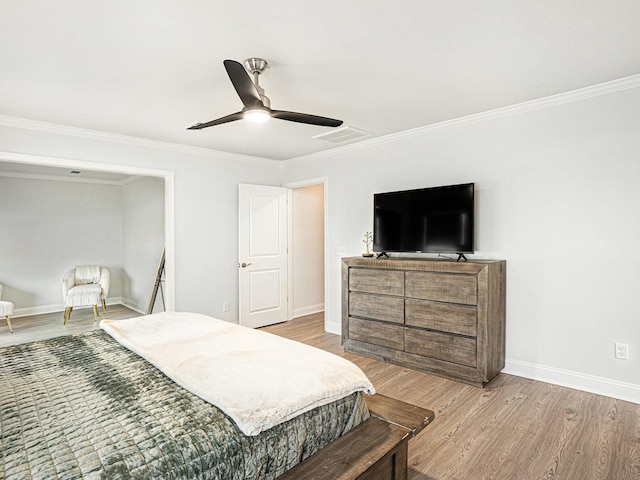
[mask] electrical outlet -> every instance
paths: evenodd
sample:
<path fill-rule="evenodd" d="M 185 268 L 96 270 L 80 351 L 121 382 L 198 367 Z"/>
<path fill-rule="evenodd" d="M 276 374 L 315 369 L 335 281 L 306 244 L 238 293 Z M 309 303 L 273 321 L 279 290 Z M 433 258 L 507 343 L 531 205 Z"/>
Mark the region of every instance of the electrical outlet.
<path fill-rule="evenodd" d="M 223 311 L 224 312 L 228 312 L 230 308 L 230 306 L 229 302 L 224 302 L 222 307 Z"/>
<path fill-rule="evenodd" d="M 336 252 L 337 256 L 342 257 L 344 257 L 346 254 L 346 247 L 342 246 L 338 246 Z"/>
<path fill-rule="evenodd" d="M 629 356 L 628 348 L 628 344 L 620 343 L 615 343 L 615 358 L 618 359 L 628 360 Z"/>

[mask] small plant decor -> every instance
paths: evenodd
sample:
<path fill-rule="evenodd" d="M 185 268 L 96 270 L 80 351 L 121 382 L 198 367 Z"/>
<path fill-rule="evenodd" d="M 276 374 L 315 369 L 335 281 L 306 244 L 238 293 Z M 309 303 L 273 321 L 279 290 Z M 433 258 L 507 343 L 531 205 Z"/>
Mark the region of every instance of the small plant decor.
<path fill-rule="evenodd" d="M 366 253 L 361 254 L 364 257 L 372 257 L 373 255 L 374 254 L 370 252 L 370 246 L 372 242 L 372 232 L 366 232 L 364 236 L 363 243 L 365 244 L 366 248 Z"/>

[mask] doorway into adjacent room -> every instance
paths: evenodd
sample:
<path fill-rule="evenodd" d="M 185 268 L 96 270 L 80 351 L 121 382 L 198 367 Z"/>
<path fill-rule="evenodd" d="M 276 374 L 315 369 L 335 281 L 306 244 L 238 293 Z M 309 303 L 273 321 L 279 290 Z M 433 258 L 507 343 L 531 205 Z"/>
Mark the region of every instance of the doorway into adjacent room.
<path fill-rule="evenodd" d="M 293 300 L 291 307 L 291 318 L 317 313 L 325 311 L 325 179 L 314 179 L 284 186 L 291 188 L 291 206 L 290 211 L 291 227 L 290 240 L 291 250 L 290 261 L 291 295 Z"/>
<path fill-rule="evenodd" d="M 119 197 L 106 215 L 117 225 L 110 232 L 117 237 L 121 234 L 122 248 L 122 269 L 118 264 L 112 271 L 112 300 L 120 302 L 140 312 L 144 312 L 152 289 L 154 276 L 163 244 L 166 245 L 166 262 L 167 266 L 164 289 L 165 309 L 174 310 L 175 296 L 173 259 L 174 173 L 169 171 L 130 166 L 103 164 L 86 161 L 0 152 L 0 165 L 5 177 L 17 181 L 34 183 L 34 192 L 43 193 L 35 189 L 37 181 L 61 187 L 48 189 L 49 199 L 63 199 L 58 202 L 64 204 L 66 197 L 73 198 L 73 189 L 64 189 L 63 184 L 76 185 L 95 185 Z M 58 305 L 51 299 L 44 305 L 21 299 L 21 316 L 55 312 Z M 139 261 L 140 235 L 155 239 L 158 251 L 150 256 L 149 268 Z M 54 238 L 63 237 L 67 234 L 66 223 L 71 214 L 61 208 L 60 225 L 55 224 Z M 63 267 L 54 264 L 54 255 L 46 258 L 51 270 L 63 270 L 76 264 L 72 261 L 63 263 Z M 54 281 L 40 272 L 38 278 L 43 278 L 46 285 Z M 70 173 L 81 173 L 82 177 L 75 179 L 68 178 Z M 73 226 L 82 231 L 76 218 L 71 218 Z M 119 216 L 126 207 L 127 217 Z M 100 218 L 101 228 L 106 228 L 104 220 Z M 99 236 L 94 230 L 87 228 L 94 236 Z M 53 250 L 58 245 L 50 242 Z M 14 286 L 14 290 L 21 294 L 20 289 Z M 88 252 L 85 258 L 94 258 Z M 39 196 L 34 194 L 34 201 L 38 200 Z M 55 277 L 55 285 L 61 280 Z M 91 191 L 90 198 L 96 197 Z M 119 282 L 115 286 L 114 277 Z M 74 256 L 77 250 L 71 250 Z M 149 215 L 150 208 L 154 215 Z M 58 234 L 59 230 L 66 233 Z"/>
<path fill-rule="evenodd" d="M 239 184 L 239 260 L 239 324 L 255 328 L 280 322 L 307 315 L 325 312 L 325 263 L 324 259 L 325 229 L 325 179 L 316 179 L 278 187 L 247 184 Z"/>

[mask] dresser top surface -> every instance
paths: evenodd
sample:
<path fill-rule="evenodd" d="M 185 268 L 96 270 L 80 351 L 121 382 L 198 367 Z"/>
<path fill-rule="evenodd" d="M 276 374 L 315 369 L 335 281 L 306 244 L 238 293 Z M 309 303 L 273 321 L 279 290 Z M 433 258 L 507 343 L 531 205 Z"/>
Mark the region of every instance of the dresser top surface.
<path fill-rule="evenodd" d="M 454 260 L 435 258 L 402 258 L 398 257 L 386 258 L 364 257 L 344 257 L 341 262 L 348 267 L 383 269 L 413 270 L 461 273 L 477 273 L 489 266 L 497 266 L 506 264 L 505 260 L 484 259 L 463 261 L 458 262 Z"/>

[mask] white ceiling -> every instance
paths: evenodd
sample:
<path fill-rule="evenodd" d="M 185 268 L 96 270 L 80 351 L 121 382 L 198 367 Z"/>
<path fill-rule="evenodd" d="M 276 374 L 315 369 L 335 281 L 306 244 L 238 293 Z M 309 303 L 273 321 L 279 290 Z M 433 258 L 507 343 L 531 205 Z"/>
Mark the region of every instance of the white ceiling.
<path fill-rule="evenodd" d="M 576 89 L 640 73 L 640 0 L 487 0 L 483 1 L 295 0 L 188 0 L 86 1 L 14 0 L 0 2 L 0 115 L 40 121 L 278 160 L 294 158 L 337 146 L 310 138 L 331 129 L 276 120 L 257 125 L 239 121 L 198 131 L 184 130 L 189 123 L 207 121 L 241 110 L 242 105 L 223 68 L 223 59 L 265 58 L 272 66 L 260 78 L 273 107 L 342 119 L 346 125 L 367 131 L 377 137 Z"/>

